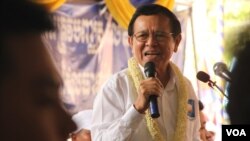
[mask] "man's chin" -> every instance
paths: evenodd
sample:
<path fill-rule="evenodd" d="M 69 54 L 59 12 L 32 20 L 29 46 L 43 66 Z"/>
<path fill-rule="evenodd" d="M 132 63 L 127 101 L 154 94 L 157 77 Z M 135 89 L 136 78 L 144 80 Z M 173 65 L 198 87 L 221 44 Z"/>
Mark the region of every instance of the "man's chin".
<path fill-rule="evenodd" d="M 144 60 L 145 64 L 147 62 L 155 62 L 156 63 L 159 57 L 157 56 L 159 55 L 146 55 L 148 56 L 144 56 Z"/>

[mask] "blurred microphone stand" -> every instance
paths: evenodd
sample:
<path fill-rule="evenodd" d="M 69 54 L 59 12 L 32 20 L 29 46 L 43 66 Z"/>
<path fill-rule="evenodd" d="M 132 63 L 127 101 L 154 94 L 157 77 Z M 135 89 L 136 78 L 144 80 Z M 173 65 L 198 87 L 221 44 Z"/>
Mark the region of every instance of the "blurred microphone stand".
<path fill-rule="evenodd" d="M 210 86 L 213 90 L 215 86 L 223 95 L 224 96 L 228 99 L 228 97 L 224 92 L 216 83 L 217 82 L 214 82 L 210 80 L 208 82 L 209 87 Z"/>

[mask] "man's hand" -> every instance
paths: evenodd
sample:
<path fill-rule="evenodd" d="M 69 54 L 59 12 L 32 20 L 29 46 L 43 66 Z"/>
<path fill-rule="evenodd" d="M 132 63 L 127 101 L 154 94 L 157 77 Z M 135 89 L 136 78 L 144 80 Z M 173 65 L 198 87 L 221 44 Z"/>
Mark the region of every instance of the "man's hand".
<path fill-rule="evenodd" d="M 149 106 L 149 97 L 150 95 L 161 96 L 163 94 L 164 88 L 162 84 L 158 78 L 151 77 L 151 78 L 146 79 L 142 81 L 141 81 L 138 92 L 138 96 L 134 104 L 135 109 L 139 112 L 141 113 L 145 113 L 145 111 Z"/>

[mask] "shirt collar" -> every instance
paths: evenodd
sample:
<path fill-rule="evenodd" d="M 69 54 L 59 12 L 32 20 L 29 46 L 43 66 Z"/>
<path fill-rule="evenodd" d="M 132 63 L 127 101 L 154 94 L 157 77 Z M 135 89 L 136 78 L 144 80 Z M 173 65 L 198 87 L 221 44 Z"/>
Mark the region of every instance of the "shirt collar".
<path fill-rule="evenodd" d="M 139 64 L 138 64 L 141 71 L 144 77 L 145 79 L 146 77 L 144 71 L 144 67 Z"/>
<path fill-rule="evenodd" d="M 169 71 L 170 69 L 170 78 L 165 89 L 168 91 L 173 90 L 175 86 L 176 81 L 175 77 L 175 73 L 174 73 L 172 68 L 171 65 Z"/>

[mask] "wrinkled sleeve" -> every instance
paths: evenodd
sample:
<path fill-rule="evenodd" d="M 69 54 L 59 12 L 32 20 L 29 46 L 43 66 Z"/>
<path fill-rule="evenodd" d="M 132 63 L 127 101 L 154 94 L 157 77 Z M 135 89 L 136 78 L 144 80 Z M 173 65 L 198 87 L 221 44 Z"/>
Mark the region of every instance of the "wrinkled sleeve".
<path fill-rule="evenodd" d="M 93 141 L 125 141 L 130 140 L 133 133 L 138 127 L 144 116 L 144 115 L 137 112 L 133 106 L 132 102 L 129 99 L 129 94 L 131 91 L 126 81 L 120 81 L 114 78 L 106 82 L 98 93 L 94 101 L 93 112 L 92 122 L 91 135 Z"/>

